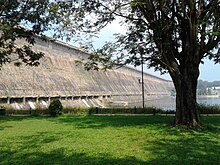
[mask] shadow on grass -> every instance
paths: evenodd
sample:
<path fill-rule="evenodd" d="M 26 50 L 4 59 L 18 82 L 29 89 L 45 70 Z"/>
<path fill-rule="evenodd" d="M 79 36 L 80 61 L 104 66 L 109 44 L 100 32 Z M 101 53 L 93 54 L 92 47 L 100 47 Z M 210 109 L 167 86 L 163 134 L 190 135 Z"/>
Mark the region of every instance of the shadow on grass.
<path fill-rule="evenodd" d="M 24 154 L 24 151 L 14 152 L 15 151 L 1 149 L 1 153 L 0 158 L 1 161 L 0 164 L 4 165 L 11 164 L 21 164 L 26 165 L 33 164 L 37 165 L 37 164 L 41 165 L 42 164 L 63 164 L 84 165 L 89 165 L 93 164 L 94 165 L 98 164 L 103 165 L 103 164 L 126 165 L 142 165 L 146 164 L 146 162 L 138 160 L 134 157 L 117 158 L 113 158 L 106 154 L 98 155 L 96 157 L 92 156 L 89 156 L 84 153 L 78 153 L 70 151 L 66 151 L 66 149 L 64 148 L 58 148 L 48 153 L 44 152 L 33 152 Z M 10 155 L 10 159 L 9 157 L 8 155 Z"/>
<path fill-rule="evenodd" d="M 200 165 L 202 164 L 207 165 L 205 164 L 220 165 L 220 125 L 218 120 L 218 124 L 209 125 L 203 130 L 185 130 L 181 128 L 167 128 L 167 135 L 175 138 L 169 138 L 165 137 L 160 139 L 153 139 L 150 143 L 153 145 L 144 146 L 145 150 L 150 151 L 156 157 L 147 162 L 149 164 L 166 165 L 173 164 L 196 165 L 196 164 Z"/>
<path fill-rule="evenodd" d="M 155 164 L 162 164 L 160 165 L 169 164 L 206 164 L 219 165 L 220 163 L 219 152 L 220 154 L 220 145 L 208 140 L 201 139 L 197 137 L 193 138 L 181 138 L 177 140 L 167 141 L 166 140 L 166 144 L 162 141 L 158 141 L 154 142 L 154 148 L 150 148 L 146 147 L 147 150 L 151 150 L 152 154 L 158 155 L 153 159 L 148 163 Z M 160 148 L 156 149 L 155 148 L 159 147 Z"/>
<path fill-rule="evenodd" d="M 46 118 L 45 119 L 49 117 L 35 116 L 0 116 L 0 130 L 5 130 L 3 129 L 14 127 L 12 126 L 3 125 L 4 123 L 9 122 L 20 122 L 26 120 L 37 120 L 42 119 Z"/>
<path fill-rule="evenodd" d="M 15 137 L 20 139 L 19 140 L 11 139 L 10 142 L 16 142 L 15 146 L 19 146 L 16 150 L 11 148 L 9 144 L 0 144 L 0 164 L 77 164 L 118 164 L 125 165 L 152 164 L 162 165 L 171 164 L 209 164 L 216 165 L 220 164 L 220 117 L 203 117 L 202 120 L 206 123 L 210 123 L 205 130 L 189 130 L 179 127 L 166 127 L 165 125 L 171 121 L 172 117 L 156 116 L 64 116 L 57 118 L 47 118 L 48 121 L 71 125 L 80 129 L 89 128 L 102 128 L 112 126 L 110 127 L 142 126 L 154 129 L 154 133 L 162 134 L 161 135 L 144 142 L 143 145 L 143 151 L 147 151 L 154 156 L 147 159 L 140 160 L 135 157 L 125 156 L 121 158 L 116 158 L 104 153 L 93 155 L 95 153 L 86 153 L 69 150 L 61 146 L 57 147 L 53 145 L 52 150 L 47 151 L 46 145 L 52 145 L 52 143 L 60 140 L 60 135 L 55 133 L 51 134 L 51 132 L 42 132 L 29 136 Z M 19 120 L 15 117 L 9 117 L 9 121 L 29 120 L 30 119 L 39 119 L 39 117 L 19 117 Z M 45 146 L 45 151 L 39 150 L 32 150 L 32 148 L 40 148 Z M 152 133 L 147 136 L 154 136 Z M 3 120 L 7 121 L 7 117 Z"/>
<path fill-rule="evenodd" d="M 5 115 L 7 116 L 0 116 L 0 123 L 2 123 L 10 121 L 16 121 L 31 120 L 40 119 L 49 118 L 47 116 L 43 117 L 45 116 L 9 116 Z"/>
<path fill-rule="evenodd" d="M 151 116 L 73 116 L 66 115 L 59 117 L 55 118 L 46 116 L 0 116 L 0 123 L 2 123 L 10 121 L 15 121 L 17 122 L 25 120 L 38 120 L 45 119 L 53 122 L 57 122 L 69 124 L 79 128 L 95 128 L 110 127 L 108 126 L 115 127 L 131 126 L 158 125 L 169 125 L 172 121 L 174 117 L 172 116 L 162 116 L 158 115 L 154 116 L 150 115 Z M 208 124 L 210 129 L 215 129 L 216 126 L 220 126 L 220 117 L 218 116 L 204 116 L 202 117 L 201 118 L 203 123 L 206 125 Z M 3 129 L 0 126 L 0 130 Z M 211 122 L 211 126 L 210 128 L 210 124 Z"/>
<path fill-rule="evenodd" d="M 25 118 L 26 118 L 28 117 L 20 116 L 7 116 L 3 115 L 1 116 L 0 114 L 0 123 L 6 122 L 9 121 L 21 121 Z"/>
<path fill-rule="evenodd" d="M 49 121 L 57 123 L 58 122 L 64 124 L 72 125 L 75 127 L 83 129 L 84 128 L 98 128 L 111 127 L 138 126 L 155 125 L 159 125 L 164 124 L 164 125 L 168 124 L 172 121 L 173 117 L 169 116 L 163 117 L 165 116 L 75 116 L 63 115 L 65 116 L 57 117 L 52 117 L 32 116 L 0 116 L 0 122 L 1 124 L 5 122 L 18 122 L 26 120 L 38 120 L 45 119 Z M 1 130 L 5 129 L 3 128 L 5 127 L 0 125 L 0 130 Z"/>
<path fill-rule="evenodd" d="M 65 149 L 60 148 L 53 151 L 49 153 L 37 152 L 33 153 L 29 155 L 24 155 L 26 156 L 22 158 L 20 157 L 11 157 L 14 159 L 6 160 L 2 159 L 2 164 L 28 164 L 26 165 L 33 164 L 38 165 L 47 164 L 63 164 L 82 165 L 99 165 L 107 164 L 122 165 L 131 165 L 146 164 L 146 162 L 140 161 L 139 161 L 133 157 L 121 158 L 117 159 L 113 158 L 109 158 L 108 156 L 102 157 L 90 157 L 83 153 L 72 153 L 68 156 L 64 153 Z"/>
<path fill-rule="evenodd" d="M 162 116 L 77 116 L 64 116 L 54 120 L 57 122 L 57 120 L 62 123 L 74 125 L 75 127 L 82 128 L 95 128 L 114 127 L 134 126 L 159 125 L 164 124 L 166 124 L 165 125 L 170 123 L 172 121 L 173 117 L 168 116 L 164 117 Z"/>
<path fill-rule="evenodd" d="M 94 156 L 87 153 L 73 151 L 66 148 L 62 147 L 62 145 L 57 149 L 55 145 L 53 150 L 47 151 L 45 145 L 51 145 L 52 142 L 59 141 L 60 137 L 56 134 L 51 135 L 51 132 L 42 132 L 33 136 L 17 137 L 21 139 L 17 142 L 20 147 L 16 151 L 10 148 L 10 143 L 8 146 L 1 144 L 0 153 L 0 164 L 4 165 L 11 164 L 65 164 L 84 165 L 88 164 L 101 165 L 105 164 L 124 165 L 140 165 L 145 164 L 160 165 L 181 164 L 185 165 L 198 164 L 198 165 L 205 164 L 209 164 L 216 165 L 220 164 L 220 159 L 219 155 L 220 151 L 220 147 L 219 134 L 209 132 L 185 130 L 181 130 L 177 128 L 167 128 L 167 137 L 161 137 L 158 139 L 154 138 L 143 146 L 143 149 L 150 152 L 155 157 L 145 160 L 140 160 L 135 157 L 130 156 L 126 156 L 121 158 L 116 158 L 109 155 L 105 153 L 99 153 Z M 45 151 L 31 150 L 34 148 L 40 148 L 43 146 L 45 147 Z M 170 137 L 174 136 L 174 138 Z"/>

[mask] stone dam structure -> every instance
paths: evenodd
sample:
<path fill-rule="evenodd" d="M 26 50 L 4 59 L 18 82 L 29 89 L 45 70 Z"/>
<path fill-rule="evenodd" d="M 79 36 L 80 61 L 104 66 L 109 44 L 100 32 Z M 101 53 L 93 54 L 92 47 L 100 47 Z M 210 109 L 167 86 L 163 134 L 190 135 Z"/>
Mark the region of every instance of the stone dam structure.
<path fill-rule="evenodd" d="M 40 61 L 40 65 L 37 67 L 23 66 L 17 67 L 12 64 L 8 64 L 3 66 L 0 71 L 0 104 L 9 106 L 15 109 L 34 109 L 39 107 L 46 108 L 52 99 L 60 99 L 65 107 L 75 107 L 82 106 L 86 107 L 97 106 L 101 107 L 108 106 L 128 106 L 136 103 L 141 102 L 142 97 L 141 85 L 138 80 L 141 78 L 141 72 L 135 69 L 127 67 L 123 67 L 114 70 L 100 71 L 90 70 L 92 71 L 87 71 L 80 65 L 75 63 L 76 60 L 85 59 L 90 55 L 86 52 L 75 47 L 59 41 L 43 41 L 37 37 L 34 47 L 35 51 L 40 51 L 44 53 L 44 57 Z M 169 96 L 173 85 L 171 81 L 166 80 L 144 73 L 144 79 L 145 99 L 148 100 L 162 97 Z M 19 43 L 23 43 L 22 39 Z"/>

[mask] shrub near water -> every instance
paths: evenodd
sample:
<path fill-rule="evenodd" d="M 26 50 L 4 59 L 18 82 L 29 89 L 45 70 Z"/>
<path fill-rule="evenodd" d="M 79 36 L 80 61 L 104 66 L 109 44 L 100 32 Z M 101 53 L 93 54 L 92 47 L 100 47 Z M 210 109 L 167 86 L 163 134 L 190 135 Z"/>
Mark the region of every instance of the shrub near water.
<path fill-rule="evenodd" d="M 127 107 L 121 108 L 102 108 L 92 107 L 94 108 L 90 108 L 89 113 L 90 114 L 156 114 L 163 113 L 163 110 L 155 107 L 146 107 L 143 109 L 144 108 L 135 107 L 131 108 Z"/>
<path fill-rule="evenodd" d="M 212 105 L 198 104 L 197 107 L 200 114 L 220 114 L 220 106 L 218 105 Z"/>
<path fill-rule="evenodd" d="M 63 108 L 62 103 L 58 100 L 54 100 L 50 103 L 49 108 L 50 115 L 54 117 L 62 114 L 63 112 Z"/>

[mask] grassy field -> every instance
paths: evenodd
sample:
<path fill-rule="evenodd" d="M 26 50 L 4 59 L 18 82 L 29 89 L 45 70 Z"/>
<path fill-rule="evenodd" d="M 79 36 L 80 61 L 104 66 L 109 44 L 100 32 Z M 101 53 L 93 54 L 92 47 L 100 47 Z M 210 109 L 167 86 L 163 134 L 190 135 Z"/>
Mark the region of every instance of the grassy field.
<path fill-rule="evenodd" d="M 172 116 L 62 116 L 57 118 L 43 117 L 18 117 L 0 116 L 0 164 L 78 164 L 82 165 L 87 164 L 113 165 L 118 164 L 130 165 L 147 164 L 163 165 L 168 164 L 195 164 L 220 165 L 220 117 L 202 117 L 203 123 L 205 123 L 205 129 L 197 130 L 188 130 L 181 127 L 170 127 L 166 124 L 171 121 Z"/>

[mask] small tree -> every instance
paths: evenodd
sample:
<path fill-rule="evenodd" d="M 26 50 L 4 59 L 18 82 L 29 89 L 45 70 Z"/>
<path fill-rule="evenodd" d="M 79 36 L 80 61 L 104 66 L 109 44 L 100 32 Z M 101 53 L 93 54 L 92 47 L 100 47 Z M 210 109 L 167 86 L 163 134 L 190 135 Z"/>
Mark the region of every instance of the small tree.
<path fill-rule="evenodd" d="M 61 115 L 63 112 L 63 107 L 61 102 L 59 101 L 61 100 L 56 100 L 58 99 L 54 100 L 50 103 L 49 108 L 48 107 L 51 116 L 55 117 Z"/>

